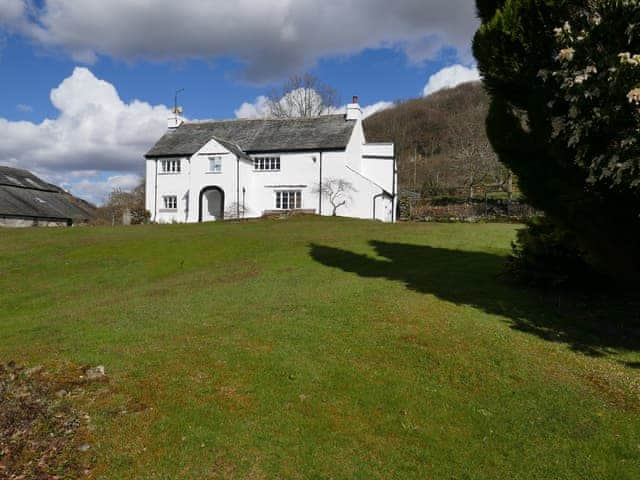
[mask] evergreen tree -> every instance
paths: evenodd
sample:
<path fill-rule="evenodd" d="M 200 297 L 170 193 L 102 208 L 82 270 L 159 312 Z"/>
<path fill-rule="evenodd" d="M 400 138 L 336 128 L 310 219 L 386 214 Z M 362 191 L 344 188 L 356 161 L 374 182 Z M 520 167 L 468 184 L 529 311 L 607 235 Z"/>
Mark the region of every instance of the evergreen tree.
<path fill-rule="evenodd" d="M 489 137 L 501 161 L 518 175 L 521 189 L 532 205 L 546 212 L 544 222 L 560 232 L 554 238 L 571 239 L 572 245 L 565 245 L 563 256 L 570 251 L 597 270 L 617 278 L 636 279 L 640 276 L 640 116 L 640 3 L 636 0 L 476 0 L 482 24 L 474 39 L 474 52 L 491 98 L 487 128 Z"/>

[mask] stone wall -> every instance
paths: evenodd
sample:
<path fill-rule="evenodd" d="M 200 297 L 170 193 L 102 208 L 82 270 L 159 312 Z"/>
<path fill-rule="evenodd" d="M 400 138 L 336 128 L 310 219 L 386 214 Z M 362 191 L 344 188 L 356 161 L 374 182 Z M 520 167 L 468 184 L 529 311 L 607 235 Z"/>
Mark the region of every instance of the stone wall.
<path fill-rule="evenodd" d="M 4 217 L 0 216 L 0 227 L 18 228 L 35 227 L 63 227 L 68 225 L 66 221 L 56 221 L 44 219 L 22 218 L 8 217 Z"/>
<path fill-rule="evenodd" d="M 536 210 L 529 206 L 520 202 L 492 201 L 486 202 L 479 201 L 475 202 L 457 202 L 433 204 L 427 202 L 419 204 L 405 205 L 401 212 L 405 220 L 426 221 L 464 221 L 468 222 L 481 221 L 523 221 L 533 216 L 541 215 Z"/>

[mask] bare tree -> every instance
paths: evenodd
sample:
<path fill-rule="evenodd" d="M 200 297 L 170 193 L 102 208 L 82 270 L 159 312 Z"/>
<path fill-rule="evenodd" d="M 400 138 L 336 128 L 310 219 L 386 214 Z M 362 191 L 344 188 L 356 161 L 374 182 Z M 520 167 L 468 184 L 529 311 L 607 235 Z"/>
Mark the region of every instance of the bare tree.
<path fill-rule="evenodd" d="M 307 117 L 311 117 L 329 113 L 338 106 L 339 96 L 334 88 L 324 83 L 312 74 L 292 75 L 281 89 L 272 92 L 268 99 L 268 107 L 270 116 L 276 118 Z"/>
<path fill-rule="evenodd" d="M 131 223 L 135 224 L 146 223 L 149 219 L 149 213 L 145 208 L 145 183 L 144 180 L 131 191 L 126 191 L 120 188 L 116 188 L 111 191 L 104 205 L 100 206 L 97 210 L 97 223 L 108 223 L 113 225 L 122 223 L 125 211 L 129 211 L 131 218 Z"/>
<path fill-rule="evenodd" d="M 486 111 L 484 106 L 475 106 L 457 115 L 452 116 L 448 125 L 448 135 L 451 148 L 451 167 L 459 185 L 465 188 L 469 199 L 473 199 L 476 188 L 482 185 L 498 183 L 497 177 L 499 177 L 504 169 L 499 162 L 495 153 L 485 133 L 485 126 Z"/>
<path fill-rule="evenodd" d="M 352 183 L 346 180 L 338 178 L 329 178 L 323 180 L 322 184 L 314 187 L 314 193 L 318 193 L 327 198 L 332 207 L 332 215 L 337 216 L 337 210 L 351 200 L 351 193 L 357 192 Z"/>

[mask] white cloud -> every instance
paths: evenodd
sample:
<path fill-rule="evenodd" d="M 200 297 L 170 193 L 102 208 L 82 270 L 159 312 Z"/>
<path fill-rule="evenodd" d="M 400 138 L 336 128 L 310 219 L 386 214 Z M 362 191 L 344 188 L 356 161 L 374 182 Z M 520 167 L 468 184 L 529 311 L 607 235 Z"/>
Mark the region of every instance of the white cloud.
<path fill-rule="evenodd" d="M 101 205 L 107 200 L 110 192 L 117 188 L 122 190 L 129 191 L 136 187 L 142 181 L 143 177 L 136 174 L 119 174 L 110 176 L 102 174 L 98 171 L 87 170 L 64 172 L 41 172 L 36 170 L 34 173 L 49 182 L 59 186 L 79 197 L 84 199 L 96 205 Z"/>
<path fill-rule="evenodd" d="M 134 178 L 144 170 L 144 154 L 167 129 L 166 120 L 170 112 L 166 106 L 153 106 L 137 100 L 127 103 L 122 101 L 113 85 L 97 78 L 87 68 L 76 68 L 71 75 L 51 91 L 50 98 L 59 113 L 57 117 L 37 123 L 0 119 L 0 164 L 12 165 L 31 170 L 64 187 L 91 200 L 99 200 L 104 189 L 110 189 L 116 186 L 124 188 L 135 186 Z M 105 179 L 98 172 L 118 172 Z"/>
<path fill-rule="evenodd" d="M 480 80 L 480 73 L 476 67 L 466 67 L 462 65 L 453 65 L 442 69 L 430 77 L 423 91 L 423 96 L 427 96 L 439 90 L 447 88 L 452 88 L 460 84 L 467 82 Z"/>
<path fill-rule="evenodd" d="M 378 112 L 395 106 L 394 102 L 385 101 L 381 101 L 374 104 L 363 107 L 363 118 L 366 118 Z"/>
<path fill-rule="evenodd" d="M 347 2 L 306 0 L 212 0 L 205 2 L 201 0 L 82 0 L 82 8 L 78 8 L 78 0 L 43 0 L 42 4 L 17 0 L 0 0 L 0 22 L 6 29 L 28 36 L 45 47 L 58 48 L 70 53 L 76 60 L 92 63 L 100 54 L 129 60 L 142 59 L 168 60 L 194 58 L 233 57 L 245 64 L 247 78 L 255 82 L 264 83 L 313 64 L 317 59 L 356 53 L 368 48 L 386 47 L 403 49 L 411 61 L 418 62 L 435 57 L 443 47 L 453 47 L 464 62 L 469 57 L 471 37 L 478 24 L 474 3 L 468 0 L 352 0 Z M 30 5 L 28 14 L 24 4 Z"/>
<path fill-rule="evenodd" d="M 26 13 L 24 1 L 22 0 L 0 0 L 0 23 L 8 25 L 12 24 L 23 19 Z"/>
<path fill-rule="evenodd" d="M 260 118 L 266 118 L 269 114 L 268 98 L 265 96 L 258 96 L 253 103 L 245 102 L 237 109 L 234 112 L 237 118 L 247 119 Z"/>
<path fill-rule="evenodd" d="M 16 107 L 16 109 L 20 112 L 26 113 L 34 111 L 33 110 L 33 109 L 30 105 L 24 104 L 18 104 Z"/>
<path fill-rule="evenodd" d="M 141 176 L 137 175 L 129 174 L 124 174 L 122 175 L 118 175 L 112 176 L 108 178 L 106 183 L 109 185 L 110 189 L 118 188 L 124 190 L 131 190 L 138 186 L 141 181 Z"/>
<path fill-rule="evenodd" d="M 364 119 L 378 112 L 395 106 L 394 102 L 384 101 L 380 101 L 373 104 L 365 106 L 361 106 L 363 116 L 363 120 Z M 335 113 L 346 113 L 347 108 L 346 104 L 336 109 Z"/>

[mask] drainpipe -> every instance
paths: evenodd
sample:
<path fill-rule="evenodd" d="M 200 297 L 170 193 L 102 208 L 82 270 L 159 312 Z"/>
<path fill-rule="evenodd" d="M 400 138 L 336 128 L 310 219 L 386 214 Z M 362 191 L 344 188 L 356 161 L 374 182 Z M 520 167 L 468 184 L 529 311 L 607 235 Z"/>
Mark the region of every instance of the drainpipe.
<path fill-rule="evenodd" d="M 395 223 L 396 207 L 396 175 L 397 173 L 396 158 L 394 153 L 393 164 L 393 171 L 392 198 L 392 206 L 391 223 Z"/>
<path fill-rule="evenodd" d="M 319 154 L 319 206 L 318 213 L 320 217 L 322 214 L 322 198 L 323 194 L 322 189 L 322 172 L 323 160 L 322 151 L 320 151 Z"/>
<path fill-rule="evenodd" d="M 239 220 L 240 218 L 240 188 L 239 184 L 240 176 L 240 171 L 239 167 L 240 163 L 240 159 L 241 158 L 237 157 L 237 179 L 236 192 L 237 196 L 236 207 L 236 219 Z"/>
<path fill-rule="evenodd" d="M 157 184 L 158 178 L 158 158 L 156 158 L 155 161 L 155 172 L 154 193 L 154 222 L 157 222 L 157 198 L 158 188 Z"/>

